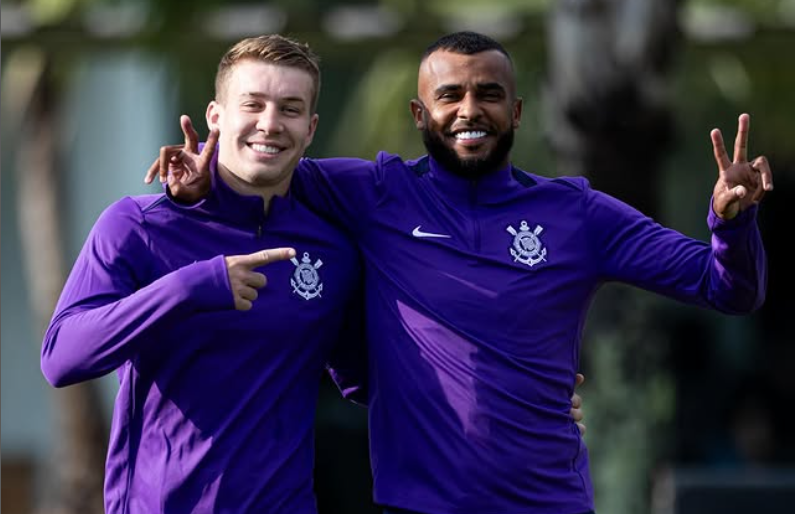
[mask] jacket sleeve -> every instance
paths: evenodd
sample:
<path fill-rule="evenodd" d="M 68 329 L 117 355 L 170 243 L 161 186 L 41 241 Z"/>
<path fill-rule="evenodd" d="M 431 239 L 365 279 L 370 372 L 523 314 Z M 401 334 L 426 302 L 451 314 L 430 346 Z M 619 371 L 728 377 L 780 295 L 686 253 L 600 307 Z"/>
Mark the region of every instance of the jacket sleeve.
<path fill-rule="evenodd" d="M 305 159 L 301 160 L 291 183 L 291 190 L 302 202 L 316 213 L 344 229 L 355 233 L 363 220 L 367 220 L 382 199 L 385 191 L 382 162 L 387 156 L 381 152 L 376 161 L 349 158 Z"/>
<path fill-rule="evenodd" d="M 132 358 L 146 345 L 164 341 L 158 335 L 195 312 L 234 308 L 223 256 L 194 263 L 152 280 L 152 262 L 143 216 L 137 204 L 128 197 L 109 207 L 101 216 L 91 231 L 71 271 L 44 336 L 41 354 L 41 370 L 50 384 L 61 387 L 101 376 L 113 371 Z"/>
<path fill-rule="evenodd" d="M 709 209 L 708 224 L 712 232 L 710 243 L 688 237 L 676 231 L 662 226 L 631 207 L 609 196 L 586 187 L 586 206 L 587 232 L 591 240 L 592 250 L 600 263 L 601 271 L 607 279 L 625 282 L 692 304 L 717 310 L 727 314 L 746 314 L 759 308 L 764 302 L 767 284 L 767 270 L 766 255 L 756 221 L 757 206 L 748 209 L 729 221 L 721 220 Z"/>
<path fill-rule="evenodd" d="M 721 219 L 712 210 L 710 201 L 708 224 L 712 232 L 711 241 L 712 259 L 710 273 L 710 290 L 712 294 L 712 304 L 722 311 L 732 313 L 748 313 L 756 310 L 764 304 L 766 296 L 768 273 L 767 258 L 757 220 L 758 204 L 740 213 L 734 219 L 727 221 Z"/>

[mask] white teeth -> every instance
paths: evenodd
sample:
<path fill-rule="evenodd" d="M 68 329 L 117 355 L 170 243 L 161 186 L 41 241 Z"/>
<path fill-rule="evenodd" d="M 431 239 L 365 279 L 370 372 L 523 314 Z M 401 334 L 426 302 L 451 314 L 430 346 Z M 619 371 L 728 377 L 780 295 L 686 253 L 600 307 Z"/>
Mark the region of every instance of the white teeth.
<path fill-rule="evenodd" d="M 480 138 L 486 136 L 486 131 L 463 131 L 465 132 L 460 132 L 455 135 L 456 140 L 468 140 Z"/>
<path fill-rule="evenodd" d="M 280 152 L 279 148 L 267 145 L 257 144 L 252 144 L 251 147 L 255 151 L 264 153 L 275 154 Z"/>

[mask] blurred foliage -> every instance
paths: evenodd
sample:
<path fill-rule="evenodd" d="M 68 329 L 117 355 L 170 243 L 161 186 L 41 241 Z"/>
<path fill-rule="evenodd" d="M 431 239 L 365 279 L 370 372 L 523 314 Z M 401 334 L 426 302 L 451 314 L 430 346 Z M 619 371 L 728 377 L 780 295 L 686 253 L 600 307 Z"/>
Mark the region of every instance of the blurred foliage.
<path fill-rule="evenodd" d="M 152 34 L 176 35 L 181 30 L 192 31 L 196 29 L 197 16 L 224 7 L 237 6 L 266 5 L 275 6 L 298 18 L 301 26 L 318 22 L 316 15 L 341 7 L 377 7 L 386 9 L 412 19 L 412 25 L 425 22 L 419 15 L 430 15 L 442 18 L 471 13 L 487 16 L 494 12 L 509 13 L 516 16 L 542 16 L 548 13 L 555 0 L 502 0 L 496 3 L 491 0 L 280 0 L 263 1 L 259 0 L 194 0 L 187 2 L 180 0 L 4 0 L 6 4 L 27 6 L 37 26 L 55 26 L 68 23 L 88 11 L 98 7 L 134 5 L 147 13 L 147 22 L 143 31 Z M 688 12 L 704 12 L 709 10 L 738 11 L 761 23 L 795 23 L 795 0 L 689 0 L 680 2 Z"/>
<path fill-rule="evenodd" d="M 696 10 L 711 9 L 736 9 L 750 16 L 754 19 L 761 22 L 780 22 L 784 18 L 789 18 L 790 22 L 795 21 L 795 1 L 791 0 L 689 0 L 684 3 L 688 9 Z"/>
<path fill-rule="evenodd" d="M 410 115 L 407 98 L 416 97 L 417 55 L 401 48 L 393 48 L 377 55 L 353 89 L 351 96 L 356 101 L 348 102 L 340 116 L 334 122 L 334 136 L 330 143 L 335 153 L 341 155 L 354 155 L 373 159 L 378 151 L 387 149 L 391 152 L 407 156 L 418 156 L 424 153 L 421 141 L 418 137 Z"/>
<path fill-rule="evenodd" d="M 677 125 L 675 148 L 665 161 L 665 180 L 659 187 L 663 215 L 661 221 L 695 237 L 705 237 L 705 204 L 715 179 L 708 131 L 717 125 L 732 139 L 738 112 L 752 113 L 751 153 L 763 152 L 776 158 L 776 173 L 794 173 L 795 74 L 789 49 L 795 48 L 795 32 L 775 28 L 795 24 L 795 0 L 691 0 L 680 3 L 687 17 L 726 8 L 746 14 L 762 27 L 734 39 L 691 41 L 682 46 L 673 70 L 671 91 Z M 321 55 L 324 74 L 320 105 L 321 123 L 310 156 L 349 155 L 372 159 L 380 149 L 414 158 L 425 152 L 408 110 L 408 101 L 415 96 L 418 59 L 427 44 L 450 26 L 445 23 L 467 11 L 483 15 L 497 4 L 488 0 L 272 0 L 266 3 L 283 8 L 289 15 L 285 32 L 310 43 Z M 643 294 L 634 296 L 621 320 L 630 330 L 587 334 L 584 343 L 598 350 L 590 353 L 583 393 L 599 512 L 644 512 L 649 476 L 636 471 L 654 469 L 658 455 L 670 455 L 671 435 L 662 428 L 672 423 L 676 382 L 669 370 L 638 369 L 638 364 L 659 360 L 659 349 L 669 345 L 662 326 L 650 341 L 638 321 L 658 316 L 659 301 Z M 218 58 L 232 41 L 210 38 L 202 31 L 201 17 L 221 7 L 239 4 L 263 5 L 262 1 L 195 0 L 191 2 L 144 0 L 135 3 L 143 7 L 146 19 L 141 32 L 121 38 L 100 39 L 76 30 L 80 16 L 92 8 L 129 4 L 134 0 L 5 0 L 5 4 L 27 4 L 37 27 L 31 35 L 4 40 L 3 68 L 16 48 L 39 43 L 55 57 L 53 70 L 59 81 L 73 80 L 81 62 L 96 53 L 145 48 L 170 63 L 180 103 L 178 110 L 191 115 L 200 134 L 205 134 L 204 110 L 213 93 L 212 84 Z M 557 173 L 554 160 L 545 144 L 540 100 L 547 62 L 544 17 L 554 0 L 503 0 L 498 7 L 525 22 L 520 32 L 501 38 L 516 61 L 520 93 L 524 98 L 523 122 L 512 157 L 518 166 L 543 176 Z M 404 16 L 408 23 L 396 34 L 384 38 L 344 41 L 334 39 L 322 29 L 321 15 L 338 6 L 380 6 Z M 172 143 L 182 141 L 176 118 L 173 122 Z M 641 355 L 623 352 L 628 340 Z M 590 317 L 605 315 L 596 307 Z M 638 180 L 644 180 L 643 170 L 638 170 Z"/>

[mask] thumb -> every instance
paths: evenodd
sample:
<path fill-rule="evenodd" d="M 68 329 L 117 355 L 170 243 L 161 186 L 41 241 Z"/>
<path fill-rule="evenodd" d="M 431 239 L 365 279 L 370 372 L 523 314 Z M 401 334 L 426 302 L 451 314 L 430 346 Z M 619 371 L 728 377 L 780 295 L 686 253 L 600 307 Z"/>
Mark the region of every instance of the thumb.
<path fill-rule="evenodd" d="M 266 265 L 273 262 L 287 260 L 295 256 L 297 254 L 293 248 L 282 247 L 284 248 L 265 249 L 242 257 L 238 261 L 252 269 Z"/>
<path fill-rule="evenodd" d="M 155 176 L 158 176 L 160 169 L 160 158 L 158 157 L 153 163 L 150 167 L 146 173 L 144 180 L 144 184 L 151 184 Z"/>
<path fill-rule="evenodd" d="M 742 185 L 737 185 L 739 186 L 734 187 L 731 191 L 734 196 L 735 197 L 741 199 L 745 197 L 747 193 L 747 191 L 746 187 Z"/>

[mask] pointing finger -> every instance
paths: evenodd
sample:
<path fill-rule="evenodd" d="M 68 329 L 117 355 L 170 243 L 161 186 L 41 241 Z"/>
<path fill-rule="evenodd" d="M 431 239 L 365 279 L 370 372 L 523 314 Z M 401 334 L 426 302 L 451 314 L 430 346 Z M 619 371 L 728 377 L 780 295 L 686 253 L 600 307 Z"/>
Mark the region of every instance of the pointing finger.
<path fill-rule="evenodd" d="M 738 119 L 738 129 L 735 141 L 734 156 L 734 162 L 747 162 L 747 152 L 748 138 L 750 119 L 749 115 L 743 112 Z"/>
<path fill-rule="evenodd" d="M 241 256 L 240 262 L 245 265 L 250 267 L 251 269 L 265 265 L 273 262 L 287 260 L 295 256 L 296 254 L 294 248 L 279 248 L 262 250 L 245 256 Z"/>

